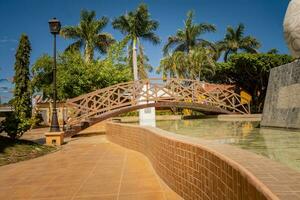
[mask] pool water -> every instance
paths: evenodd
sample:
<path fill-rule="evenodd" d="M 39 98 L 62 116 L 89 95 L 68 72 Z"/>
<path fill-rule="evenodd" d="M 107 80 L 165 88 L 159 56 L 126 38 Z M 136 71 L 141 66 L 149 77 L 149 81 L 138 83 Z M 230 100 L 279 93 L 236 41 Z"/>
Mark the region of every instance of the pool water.
<path fill-rule="evenodd" d="M 300 130 L 288 130 L 264 128 L 256 128 L 260 122 L 242 121 L 218 121 L 216 117 L 211 119 L 183 120 L 160 121 L 155 122 L 157 127 L 175 133 L 208 140 L 223 144 L 228 144 L 251 151 L 282 163 L 296 170 L 300 171 Z"/>

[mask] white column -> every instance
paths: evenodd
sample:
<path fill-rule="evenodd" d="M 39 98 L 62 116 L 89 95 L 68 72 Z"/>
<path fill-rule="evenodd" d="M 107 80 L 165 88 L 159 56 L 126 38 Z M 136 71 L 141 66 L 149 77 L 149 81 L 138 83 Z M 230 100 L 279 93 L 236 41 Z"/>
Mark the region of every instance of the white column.
<path fill-rule="evenodd" d="M 149 107 L 151 108 L 140 109 L 139 112 L 139 124 L 143 126 L 150 126 L 154 127 L 156 126 L 156 122 L 155 107 Z M 143 88 L 143 92 L 146 92 L 147 88 L 147 85 L 144 85 Z M 147 102 L 142 102 L 139 104 L 146 104 Z M 142 96 L 141 100 L 145 100 Z M 150 102 L 147 103 L 155 103 L 152 101 Z"/>

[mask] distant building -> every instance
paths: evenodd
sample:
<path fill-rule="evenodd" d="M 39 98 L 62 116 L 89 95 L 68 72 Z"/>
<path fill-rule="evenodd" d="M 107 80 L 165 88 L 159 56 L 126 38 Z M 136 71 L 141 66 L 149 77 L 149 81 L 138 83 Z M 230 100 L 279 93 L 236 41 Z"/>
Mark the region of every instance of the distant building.
<path fill-rule="evenodd" d="M 33 110 L 41 115 L 43 119 L 43 124 L 45 125 L 49 125 L 51 124 L 52 108 L 53 107 L 52 100 L 47 98 L 45 99 L 43 99 L 41 95 L 37 95 L 33 97 Z M 57 102 L 57 109 L 58 119 L 60 126 L 64 125 L 67 119 L 67 108 L 65 104 L 65 102 Z"/>

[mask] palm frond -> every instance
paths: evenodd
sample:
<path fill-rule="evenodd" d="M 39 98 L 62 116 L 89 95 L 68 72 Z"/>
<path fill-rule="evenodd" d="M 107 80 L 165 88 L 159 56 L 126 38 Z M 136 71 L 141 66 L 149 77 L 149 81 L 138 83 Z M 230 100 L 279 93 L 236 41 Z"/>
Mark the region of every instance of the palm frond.
<path fill-rule="evenodd" d="M 81 40 L 79 40 L 75 42 L 68 46 L 65 50 L 66 51 L 79 51 L 82 46 L 83 48 L 83 43 L 85 43 Z"/>
<path fill-rule="evenodd" d="M 107 17 L 103 17 L 99 19 L 100 20 L 95 21 L 95 27 L 96 25 L 95 30 L 97 32 L 98 32 L 102 31 L 106 26 L 108 23 L 109 19 Z"/>
<path fill-rule="evenodd" d="M 80 22 L 83 23 L 89 23 L 91 22 L 95 19 L 96 15 L 95 11 L 91 11 L 84 9 L 82 11 L 81 9 L 80 18 Z"/>
<path fill-rule="evenodd" d="M 70 26 L 67 26 L 63 27 L 60 31 L 60 35 L 65 38 L 68 39 L 76 39 L 80 38 L 80 32 L 78 28 L 79 27 Z"/>
<path fill-rule="evenodd" d="M 107 33 L 101 33 L 100 35 L 99 33 L 95 39 L 95 45 L 97 50 L 101 53 L 107 53 L 107 51 L 110 45 L 114 43 L 115 41 L 115 40 L 111 34 Z"/>
<path fill-rule="evenodd" d="M 181 45 L 182 43 L 181 39 L 180 39 L 176 36 L 171 36 L 168 38 L 168 42 L 164 45 L 163 50 L 164 55 L 167 55 L 170 50 L 175 46 L 177 45 Z"/>
<path fill-rule="evenodd" d="M 94 52 L 95 49 L 98 49 L 100 53 L 106 53 L 108 48 L 114 41 L 113 37 L 109 34 L 101 32 L 109 21 L 107 17 L 102 17 L 97 20 L 95 11 L 82 10 L 80 14 L 80 20 L 79 25 L 75 26 L 67 26 L 62 28 L 61 34 L 64 38 L 77 40 L 70 45 L 66 50 L 78 50 L 82 47 L 84 47 L 84 53 L 85 59 L 88 63 L 93 60 Z"/>
<path fill-rule="evenodd" d="M 146 33 L 142 35 L 141 34 L 141 38 L 143 38 L 143 39 L 148 41 L 156 45 L 160 43 L 160 39 L 159 36 L 156 35 L 156 34 L 152 32 L 147 32 L 149 33 Z"/>
<path fill-rule="evenodd" d="M 119 30 L 122 34 L 126 34 L 130 33 L 130 27 L 129 22 L 128 15 L 124 15 L 114 19 L 112 23 L 114 29 L 115 29 Z"/>
<path fill-rule="evenodd" d="M 235 32 L 235 35 L 238 40 L 241 40 L 239 39 L 243 38 L 245 28 L 244 24 L 240 23 L 237 28 Z"/>
<path fill-rule="evenodd" d="M 197 36 L 201 34 L 202 34 L 210 32 L 216 32 L 216 28 L 215 25 L 210 24 L 206 23 L 203 23 L 195 25 L 195 28 Z"/>
<path fill-rule="evenodd" d="M 194 11 L 190 11 L 187 13 L 187 17 L 184 23 L 184 28 L 182 29 L 178 29 L 175 36 L 169 36 L 168 40 L 163 49 L 164 55 L 166 55 L 172 48 L 173 52 L 177 51 L 181 51 L 188 52 L 193 48 L 201 43 L 201 37 L 200 39 L 201 34 L 203 34 L 209 32 L 215 32 L 217 28 L 213 25 L 206 23 L 202 23 L 198 24 L 193 22 L 194 15 Z"/>

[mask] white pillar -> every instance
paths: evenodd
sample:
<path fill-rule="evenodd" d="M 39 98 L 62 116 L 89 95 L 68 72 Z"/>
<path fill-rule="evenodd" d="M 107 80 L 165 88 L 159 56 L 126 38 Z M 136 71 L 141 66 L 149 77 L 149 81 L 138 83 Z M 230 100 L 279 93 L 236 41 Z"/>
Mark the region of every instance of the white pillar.
<path fill-rule="evenodd" d="M 154 127 L 156 126 L 156 122 L 155 107 L 149 107 L 151 108 L 140 109 L 139 112 L 139 124 L 143 126 L 150 126 Z M 144 93 L 147 89 L 147 85 L 144 85 L 143 88 Z M 139 104 L 145 104 L 148 102 L 142 102 Z M 153 101 L 149 101 L 148 103 L 154 103 Z M 146 100 L 144 99 L 139 99 L 142 100 Z"/>

